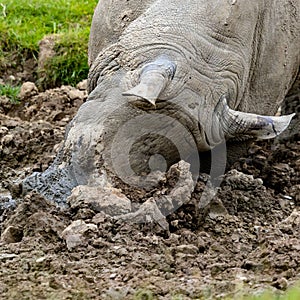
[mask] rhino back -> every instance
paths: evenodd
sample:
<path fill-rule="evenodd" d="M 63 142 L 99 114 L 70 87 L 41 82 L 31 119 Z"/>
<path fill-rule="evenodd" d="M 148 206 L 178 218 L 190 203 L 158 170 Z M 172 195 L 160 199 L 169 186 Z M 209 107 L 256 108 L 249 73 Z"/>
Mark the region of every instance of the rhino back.
<path fill-rule="evenodd" d="M 243 101 L 238 108 L 240 110 L 266 114 L 275 114 L 279 106 L 291 89 L 299 72 L 300 58 L 300 0 L 271 0 L 267 2 L 261 21 L 258 24 L 259 30 L 253 45 L 253 55 L 248 86 L 243 97 L 248 101 Z"/>
<path fill-rule="evenodd" d="M 151 3 L 156 0 L 135 0 L 131 1 L 109 0 L 100 0 L 95 10 L 91 26 L 90 36 L 89 43 L 89 65 L 91 65 L 97 56 L 100 51 L 110 45 L 116 42 L 120 36 L 130 23 L 143 13 Z"/>

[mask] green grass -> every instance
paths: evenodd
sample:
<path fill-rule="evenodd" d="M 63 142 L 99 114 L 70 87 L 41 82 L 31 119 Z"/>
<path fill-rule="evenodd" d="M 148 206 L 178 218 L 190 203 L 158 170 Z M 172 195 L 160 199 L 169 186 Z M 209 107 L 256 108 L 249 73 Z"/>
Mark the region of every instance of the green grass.
<path fill-rule="evenodd" d="M 156 299 L 151 291 L 146 289 L 139 289 L 141 290 L 137 291 L 133 297 L 133 300 L 152 300 Z"/>
<path fill-rule="evenodd" d="M 271 292 L 264 292 L 263 294 L 255 296 L 247 297 L 241 300 L 300 300 L 300 287 L 295 287 L 290 289 L 282 295 L 277 295 Z"/>
<path fill-rule="evenodd" d="M 246 293 L 243 289 L 243 287 L 238 291 L 234 293 L 234 296 L 223 299 L 226 300 L 300 300 L 300 282 L 296 285 L 288 289 L 284 292 L 282 292 L 276 291 L 278 292 L 268 290 L 262 291 L 259 293 L 255 293 L 250 295 Z"/>
<path fill-rule="evenodd" d="M 6 96 L 12 103 L 17 104 L 19 103 L 19 100 L 18 96 L 20 91 L 20 87 L 18 86 L 14 86 L 7 84 L 0 84 L 0 96 Z"/>
<path fill-rule="evenodd" d="M 88 71 L 87 56 L 87 47 L 89 31 L 89 27 L 87 27 L 80 30 L 67 32 L 69 34 L 62 35 L 56 44 L 55 51 L 58 54 L 55 56 L 46 63 L 45 68 L 42 73 L 43 75 L 39 78 L 38 85 L 45 88 L 48 86 L 57 86 L 61 84 L 68 84 L 75 85 L 83 79 L 87 78 Z"/>
<path fill-rule="evenodd" d="M 55 49 L 57 54 L 47 65 L 47 70 L 42 74 L 46 76 L 41 80 L 43 85 L 75 84 L 82 79 L 86 78 L 88 69 L 87 62 L 87 46 L 90 26 L 94 9 L 98 1 L 70 0 L 0 0 L 0 42 L 1 46 L 0 55 L 0 67 L 5 68 L 5 64 L 11 56 L 11 53 L 17 53 L 20 61 L 25 58 L 32 57 L 38 58 L 38 42 L 45 36 L 51 34 L 58 34 L 59 38 Z"/>
<path fill-rule="evenodd" d="M 249 295 L 246 291 L 243 286 L 237 287 L 237 289 L 232 296 L 228 296 L 224 298 L 216 298 L 210 295 L 204 296 L 203 295 L 192 299 L 207 300 L 223 299 L 224 300 L 300 300 L 300 282 L 298 284 L 284 292 L 276 292 L 267 290 L 255 293 Z M 153 300 L 158 298 L 158 295 L 152 292 L 150 288 L 149 289 L 145 288 L 141 288 L 133 295 L 132 300 Z M 179 293 L 174 292 L 174 295 L 169 295 L 171 300 L 178 300 L 187 299 L 187 297 L 179 292 Z"/>

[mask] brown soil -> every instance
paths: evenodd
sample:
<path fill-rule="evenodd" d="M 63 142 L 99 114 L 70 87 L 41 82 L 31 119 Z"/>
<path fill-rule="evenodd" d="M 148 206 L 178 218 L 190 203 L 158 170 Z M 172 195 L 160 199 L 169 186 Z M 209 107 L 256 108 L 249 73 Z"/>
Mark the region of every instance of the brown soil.
<path fill-rule="evenodd" d="M 206 179 L 205 175 L 199 179 L 191 200 L 167 218 L 170 230 L 165 229 L 156 224 L 133 224 L 120 222 L 103 213 L 84 207 L 68 210 L 59 209 L 33 192 L 16 203 L 16 209 L 6 208 L 6 203 L 13 203 L 11 196 L 20 195 L 20 180 L 34 171 L 43 171 L 51 163 L 63 138 L 65 127 L 86 97 L 85 92 L 69 87 L 63 87 L 32 95 L 23 99 L 19 106 L 12 105 L 4 96 L 0 100 L 0 153 L 1 157 L 0 176 L 0 217 L 2 240 L 0 247 L 0 299 L 213 299 L 235 294 L 237 300 L 241 292 L 259 292 L 266 288 L 276 289 L 280 292 L 300 280 L 300 142 L 296 137 L 267 143 L 253 144 L 247 158 L 241 158 L 225 176 L 217 195 L 205 208 L 199 209 L 200 198 Z M 75 239 L 66 241 L 64 229 L 74 221 L 78 221 L 82 229 Z"/>

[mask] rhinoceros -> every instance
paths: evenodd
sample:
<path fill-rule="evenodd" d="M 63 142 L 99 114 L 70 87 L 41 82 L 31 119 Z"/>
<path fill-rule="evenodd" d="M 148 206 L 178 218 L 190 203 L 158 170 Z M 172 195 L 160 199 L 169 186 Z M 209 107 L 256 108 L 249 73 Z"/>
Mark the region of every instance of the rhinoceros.
<path fill-rule="evenodd" d="M 294 115 L 274 116 L 299 73 L 300 55 L 300 43 L 299 0 L 210 0 L 171 0 L 141 0 L 123 1 L 100 0 L 95 10 L 91 28 L 89 44 L 89 96 L 67 128 L 64 143 L 53 164 L 43 173 L 35 173 L 24 181 L 25 189 L 35 189 L 49 199 L 62 204 L 76 185 L 101 184 L 101 180 L 116 176 L 128 184 L 133 183 L 127 179 L 146 175 L 155 170 L 165 170 L 178 160 L 186 160 L 211 150 L 227 142 L 227 152 L 240 154 L 240 150 L 249 140 L 274 138 L 287 128 Z M 189 160 L 201 164 L 201 156 Z"/>

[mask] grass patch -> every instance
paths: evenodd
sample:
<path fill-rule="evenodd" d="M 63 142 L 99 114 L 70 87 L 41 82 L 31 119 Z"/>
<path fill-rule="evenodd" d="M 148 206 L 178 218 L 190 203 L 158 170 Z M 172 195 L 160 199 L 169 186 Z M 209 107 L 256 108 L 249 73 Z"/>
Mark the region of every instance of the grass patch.
<path fill-rule="evenodd" d="M 47 69 L 51 69 L 47 74 L 48 78 L 44 78 L 43 85 L 75 84 L 79 81 L 87 77 L 88 66 L 87 65 L 87 48 L 89 31 L 94 9 L 98 1 L 94 0 L 90 1 L 78 0 L 0 0 L 0 42 L 1 46 L 0 55 L 0 73 L 4 72 L 12 52 L 17 53 L 20 61 L 25 58 L 37 57 L 39 48 L 37 43 L 45 36 L 51 34 L 58 34 L 59 38 L 55 49 L 57 54 L 52 60 L 47 63 Z"/>
<path fill-rule="evenodd" d="M 20 87 L 18 86 L 14 86 L 7 84 L 0 84 L 0 96 L 6 96 L 12 103 L 17 104 L 19 103 L 19 100 L 18 96 L 20 91 Z"/>
<path fill-rule="evenodd" d="M 250 290 L 248 291 L 241 286 L 240 288 L 228 296 L 218 297 L 211 295 L 203 295 L 207 293 L 197 297 L 192 297 L 192 299 L 205 300 L 217 300 L 215 299 L 224 300 L 300 300 L 300 282 L 294 286 L 289 288 L 284 292 L 280 291 L 268 290 L 263 290 L 259 292 L 255 292 Z M 179 292 L 171 296 L 170 299 L 175 300 L 180 300 L 187 299 L 186 294 L 182 294 Z"/>
<path fill-rule="evenodd" d="M 81 30 L 68 32 L 69 33 L 60 36 L 56 43 L 55 48 L 56 55 L 47 61 L 40 77 L 37 84 L 43 88 L 55 86 L 59 86 L 62 84 L 67 84 L 75 86 L 80 80 L 87 78 L 88 70 L 89 70 L 87 62 L 87 47 L 89 32 L 89 28 L 87 27 Z"/>
<path fill-rule="evenodd" d="M 296 287 L 289 289 L 287 292 L 282 295 L 275 294 L 267 291 L 262 294 L 257 296 L 246 297 L 242 300 L 299 300 L 300 298 L 300 287 Z"/>
<path fill-rule="evenodd" d="M 259 293 L 251 294 L 246 293 L 242 288 L 232 296 L 231 297 L 227 297 L 223 300 L 300 300 L 300 283 L 299 283 L 293 287 L 291 287 L 284 292 L 266 290 Z"/>
<path fill-rule="evenodd" d="M 133 300 L 152 300 L 156 299 L 151 291 L 146 289 L 139 289 L 141 290 L 137 291 L 133 298 Z"/>

